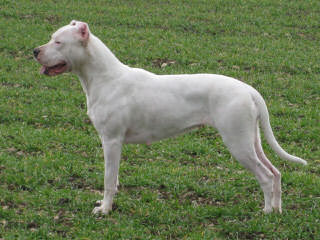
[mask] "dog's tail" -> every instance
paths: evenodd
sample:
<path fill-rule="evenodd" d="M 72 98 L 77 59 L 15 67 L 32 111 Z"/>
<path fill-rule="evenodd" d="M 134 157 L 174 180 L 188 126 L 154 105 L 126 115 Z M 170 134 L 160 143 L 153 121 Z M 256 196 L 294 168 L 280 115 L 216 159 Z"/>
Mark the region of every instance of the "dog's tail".
<path fill-rule="evenodd" d="M 269 119 L 269 115 L 266 104 L 261 95 L 257 92 L 256 93 L 258 94 L 254 94 L 254 98 L 256 105 L 257 105 L 259 114 L 258 117 L 260 121 L 261 128 L 263 129 L 264 135 L 268 143 L 274 151 L 278 154 L 280 158 L 294 162 L 299 163 L 306 165 L 308 165 L 306 161 L 298 157 L 291 155 L 284 150 L 278 143 L 276 140 L 271 127 Z"/>

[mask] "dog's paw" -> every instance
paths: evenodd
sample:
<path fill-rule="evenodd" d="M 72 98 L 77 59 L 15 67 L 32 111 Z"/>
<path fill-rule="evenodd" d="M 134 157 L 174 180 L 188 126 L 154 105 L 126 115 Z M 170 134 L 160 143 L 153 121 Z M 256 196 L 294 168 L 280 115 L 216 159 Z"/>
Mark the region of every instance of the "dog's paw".
<path fill-rule="evenodd" d="M 102 206 L 98 207 L 95 207 L 92 212 L 94 215 L 101 214 L 105 215 L 109 213 L 110 209 L 105 208 Z"/>
<path fill-rule="evenodd" d="M 280 214 L 282 213 L 282 208 L 280 207 L 274 207 L 274 211 Z"/>
<path fill-rule="evenodd" d="M 112 209 L 112 208 L 111 204 L 107 204 L 102 200 L 98 200 L 96 203 L 97 208 L 96 206 L 93 210 L 92 213 L 96 215 L 97 214 L 101 214 L 105 215 L 109 213 Z"/>
<path fill-rule="evenodd" d="M 267 214 L 271 213 L 273 210 L 271 207 L 266 208 L 266 206 L 263 210 L 264 213 Z"/>

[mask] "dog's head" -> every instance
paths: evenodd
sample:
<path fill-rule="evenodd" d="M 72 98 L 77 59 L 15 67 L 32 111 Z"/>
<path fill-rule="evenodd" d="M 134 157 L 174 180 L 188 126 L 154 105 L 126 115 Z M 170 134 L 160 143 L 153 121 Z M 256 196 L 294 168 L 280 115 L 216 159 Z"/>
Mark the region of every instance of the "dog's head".
<path fill-rule="evenodd" d="M 86 51 L 86 47 L 90 38 L 90 32 L 89 28 L 87 24 L 83 22 L 73 20 L 70 24 L 63 27 L 59 29 L 51 36 L 51 40 L 46 44 L 41 46 L 34 49 L 33 53 L 35 58 L 42 66 L 40 73 L 45 74 L 49 76 L 54 76 L 66 72 L 71 71 L 73 66 L 79 66 L 85 57 Z"/>

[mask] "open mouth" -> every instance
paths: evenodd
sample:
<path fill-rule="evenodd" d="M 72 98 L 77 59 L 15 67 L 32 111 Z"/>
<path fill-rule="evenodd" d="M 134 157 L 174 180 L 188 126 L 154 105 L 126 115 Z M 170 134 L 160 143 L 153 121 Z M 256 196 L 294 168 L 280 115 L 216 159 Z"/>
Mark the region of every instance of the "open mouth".
<path fill-rule="evenodd" d="M 67 64 L 66 62 L 63 62 L 59 63 L 55 65 L 50 67 L 46 66 L 42 66 L 41 70 L 40 68 L 40 73 L 43 74 L 50 76 L 54 76 L 65 72 L 68 69 Z"/>

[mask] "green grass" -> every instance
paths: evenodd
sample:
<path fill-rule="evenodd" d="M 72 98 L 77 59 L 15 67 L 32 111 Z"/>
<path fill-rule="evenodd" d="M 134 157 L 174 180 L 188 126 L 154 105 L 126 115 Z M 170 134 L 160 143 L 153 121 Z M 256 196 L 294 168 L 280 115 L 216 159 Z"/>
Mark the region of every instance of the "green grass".
<path fill-rule="evenodd" d="M 320 169 L 319 164 L 320 142 L 319 113 L 320 85 L 319 42 L 320 2 L 316 0 L 304 1 L 279 0 L 246 1 L 210 0 L 188 1 L 118 1 L 13 1 L 5 0 L 0 2 L 0 139 L 0 239 L 320 239 Z M 49 78 L 39 74 L 39 64 L 32 59 L 32 49 L 48 41 L 50 35 L 58 28 L 69 23 L 73 19 L 89 22 L 91 31 L 106 43 L 119 59 L 130 66 L 141 67 L 160 74 L 193 73 L 205 72 L 222 74 L 234 77 L 253 85 L 264 96 L 270 111 L 272 125 L 278 141 L 289 152 L 309 161 L 306 167 L 280 160 L 264 142 L 264 149 L 269 157 L 282 173 L 283 203 L 283 214 L 262 214 L 263 196 L 256 180 L 231 157 L 216 131 L 210 128 L 203 128 L 175 138 L 162 141 L 151 145 L 124 145 L 120 174 L 120 191 L 115 198 L 114 211 L 107 216 L 93 216 L 91 212 L 103 189 L 103 157 L 99 139 L 86 114 L 85 97 L 76 76 L 69 74 Z M 169 60 L 173 63 L 161 68 Z"/>

